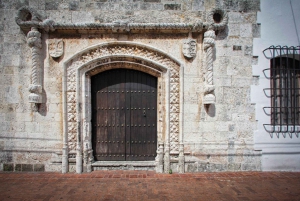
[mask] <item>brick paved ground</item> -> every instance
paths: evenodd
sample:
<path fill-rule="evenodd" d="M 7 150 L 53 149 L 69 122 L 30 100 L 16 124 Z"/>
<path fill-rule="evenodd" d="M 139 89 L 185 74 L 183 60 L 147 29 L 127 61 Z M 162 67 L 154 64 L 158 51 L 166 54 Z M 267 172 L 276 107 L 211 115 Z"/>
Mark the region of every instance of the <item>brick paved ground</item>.
<path fill-rule="evenodd" d="M 215 173 L 173 174 L 157 174 L 153 172 L 137 171 L 96 171 L 91 173 L 77 174 L 70 173 L 66 174 L 54 173 L 12 173 L 0 172 L 0 200 L 101 200 L 135 200 L 139 201 L 150 200 L 177 200 L 184 201 L 197 200 L 212 201 L 216 200 L 245 201 L 249 200 L 260 201 L 267 201 L 284 200 L 289 201 L 296 200 L 300 200 L 300 172 L 296 173 L 289 173 L 269 172 L 265 173 L 259 172 Z"/>

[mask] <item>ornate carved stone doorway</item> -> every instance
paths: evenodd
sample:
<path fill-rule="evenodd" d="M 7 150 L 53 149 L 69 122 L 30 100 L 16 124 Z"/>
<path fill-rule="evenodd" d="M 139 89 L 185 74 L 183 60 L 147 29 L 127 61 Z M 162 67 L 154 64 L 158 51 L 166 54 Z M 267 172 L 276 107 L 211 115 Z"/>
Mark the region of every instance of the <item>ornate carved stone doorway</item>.
<path fill-rule="evenodd" d="M 184 164 L 182 134 L 183 94 L 183 67 L 178 60 L 153 47 L 138 43 L 126 42 L 113 42 L 109 43 L 103 43 L 86 49 L 76 54 L 64 63 L 64 84 L 63 88 L 64 96 L 64 139 L 62 169 L 63 173 L 68 171 L 69 159 L 76 155 L 76 172 L 92 171 L 93 157 L 92 151 L 91 98 L 91 76 L 110 69 L 123 68 L 137 70 L 151 75 L 157 77 L 157 132 L 158 151 L 155 161 L 155 167 L 157 172 L 169 171 L 170 161 L 170 155 L 178 159 L 178 172 L 184 172 Z"/>

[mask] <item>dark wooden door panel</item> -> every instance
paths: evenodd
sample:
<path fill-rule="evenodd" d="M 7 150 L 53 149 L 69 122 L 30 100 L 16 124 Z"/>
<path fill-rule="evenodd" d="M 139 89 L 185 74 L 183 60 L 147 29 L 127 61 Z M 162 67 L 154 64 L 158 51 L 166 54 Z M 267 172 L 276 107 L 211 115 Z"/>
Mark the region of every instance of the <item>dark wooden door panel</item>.
<path fill-rule="evenodd" d="M 93 133 L 93 147 L 95 160 L 154 160 L 156 155 L 157 139 L 156 123 L 157 109 L 157 78 L 138 71 L 123 69 L 116 69 L 101 73 L 92 77 L 92 103 L 93 111 L 92 115 Z"/>

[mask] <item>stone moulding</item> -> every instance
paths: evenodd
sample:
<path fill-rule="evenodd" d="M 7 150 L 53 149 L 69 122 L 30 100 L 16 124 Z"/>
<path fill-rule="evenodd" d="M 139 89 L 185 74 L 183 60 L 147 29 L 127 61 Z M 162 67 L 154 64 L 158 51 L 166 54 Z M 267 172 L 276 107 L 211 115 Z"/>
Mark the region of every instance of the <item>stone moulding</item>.
<path fill-rule="evenodd" d="M 174 153 L 181 154 L 179 172 L 184 172 L 184 164 L 182 135 L 183 93 L 183 65 L 176 59 L 157 48 L 139 43 L 118 41 L 114 42 L 102 43 L 88 48 L 74 55 L 69 59 L 64 62 L 63 91 L 64 97 L 63 103 L 64 107 L 64 134 L 62 162 L 62 172 L 68 172 L 69 156 L 76 154 L 76 172 L 91 171 L 93 161 L 91 137 L 91 121 L 90 80 L 92 76 L 103 71 L 122 67 L 142 71 L 157 77 L 158 81 L 158 106 L 157 137 L 159 145 L 155 162 L 157 171 L 160 172 L 164 171 L 168 173 L 170 165 L 170 152 Z"/>
<path fill-rule="evenodd" d="M 123 32 L 146 31 L 154 31 L 167 30 L 175 32 L 173 33 L 180 32 L 201 32 L 208 29 L 221 30 L 227 25 L 228 21 L 228 17 L 226 11 L 219 9 L 214 9 L 208 13 L 207 18 L 207 22 L 203 22 L 200 20 L 196 23 L 131 23 L 133 22 L 119 20 L 111 23 L 57 23 L 50 19 L 47 19 L 38 14 L 35 10 L 29 7 L 25 6 L 18 10 L 17 16 L 15 19 L 16 23 L 23 29 L 29 29 L 32 27 L 36 27 L 40 29 L 44 29 L 45 31 L 64 30 L 97 30 L 117 32 Z M 216 13 L 221 15 L 221 22 L 215 22 L 213 17 Z"/>

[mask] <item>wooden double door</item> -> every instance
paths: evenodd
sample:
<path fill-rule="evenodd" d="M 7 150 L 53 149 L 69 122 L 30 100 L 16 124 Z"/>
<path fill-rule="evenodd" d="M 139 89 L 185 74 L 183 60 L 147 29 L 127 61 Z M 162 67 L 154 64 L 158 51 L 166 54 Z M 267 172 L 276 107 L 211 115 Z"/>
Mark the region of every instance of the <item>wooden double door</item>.
<path fill-rule="evenodd" d="M 139 161 L 154 160 L 156 155 L 157 143 L 157 78 L 148 74 L 139 71 L 128 69 L 120 69 L 106 71 L 96 75 L 91 78 L 92 108 L 92 139 L 94 155 L 95 160 L 100 161 Z"/>

